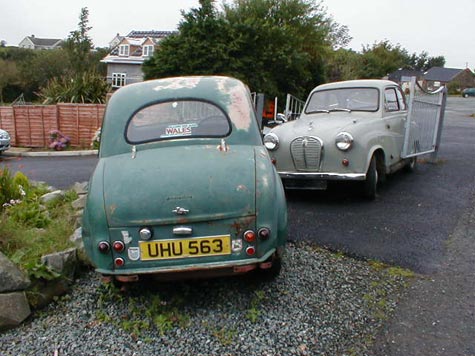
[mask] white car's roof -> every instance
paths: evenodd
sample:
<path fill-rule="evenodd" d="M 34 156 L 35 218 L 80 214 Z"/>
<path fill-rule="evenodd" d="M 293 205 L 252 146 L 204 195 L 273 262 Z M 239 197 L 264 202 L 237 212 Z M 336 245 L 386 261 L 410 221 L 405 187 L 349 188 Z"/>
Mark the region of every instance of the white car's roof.
<path fill-rule="evenodd" d="M 380 89 L 388 86 L 389 85 L 398 86 L 395 82 L 387 80 L 366 79 L 364 80 L 354 80 L 335 82 L 320 85 L 313 89 L 313 91 L 317 90 L 321 90 L 341 88 L 367 87 L 372 87 Z"/>

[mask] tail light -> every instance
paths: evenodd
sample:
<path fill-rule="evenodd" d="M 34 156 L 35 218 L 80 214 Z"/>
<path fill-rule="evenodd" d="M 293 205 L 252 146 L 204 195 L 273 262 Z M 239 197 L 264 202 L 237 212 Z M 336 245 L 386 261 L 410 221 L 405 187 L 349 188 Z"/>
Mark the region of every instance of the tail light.
<path fill-rule="evenodd" d="M 124 259 L 122 258 L 116 258 L 114 261 L 116 267 L 122 267 L 125 263 Z"/>
<path fill-rule="evenodd" d="M 123 252 L 125 248 L 125 244 L 121 241 L 116 241 L 113 243 L 113 247 L 114 251 L 119 252 Z"/>
<path fill-rule="evenodd" d="M 251 246 L 250 246 L 246 248 L 246 253 L 250 256 L 251 256 L 255 255 L 256 251 L 255 247 Z"/>
<path fill-rule="evenodd" d="M 110 246 L 108 242 L 106 241 L 100 241 L 98 245 L 98 250 L 102 253 L 108 253 L 110 249 Z"/>
<path fill-rule="evenodd" d="M 271 232 L 269 228 L 263 227 L 258 230 L 258 237 L 263 240 L 267 240 L 270 236 Z"/>
<path fill-rule="evenodd" d="M 244 234 L 243 236 L 245 241 L 250 242 L 255 242 L 256 240 L 256 236 L 255 232 L 251 230 L 247 230 Z"/>

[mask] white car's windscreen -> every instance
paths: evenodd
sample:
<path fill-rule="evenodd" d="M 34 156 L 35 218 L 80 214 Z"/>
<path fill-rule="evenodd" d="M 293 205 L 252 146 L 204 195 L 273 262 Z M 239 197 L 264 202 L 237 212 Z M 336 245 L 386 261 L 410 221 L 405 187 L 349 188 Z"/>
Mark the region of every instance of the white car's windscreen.
<path fill-rule="evenodd" d="M 342 111 L 365 111 L 374 112 L 379 110 L 379 91 L 375 88 L 343 88 L 339 89 L 334 89 L 317 91 L 312 93 L 304 112 L 308 114 L 321 112 Z"/>

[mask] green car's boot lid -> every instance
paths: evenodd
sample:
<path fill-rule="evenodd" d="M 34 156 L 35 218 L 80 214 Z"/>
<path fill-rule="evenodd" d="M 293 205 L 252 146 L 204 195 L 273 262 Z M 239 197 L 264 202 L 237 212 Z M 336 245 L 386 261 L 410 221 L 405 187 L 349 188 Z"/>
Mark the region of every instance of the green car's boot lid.
<path fill-rule="evenodd" d="M 255 215 L 255 160 L 252 146 L 234 146 L 225 152 L 212 145 L 193 145 L 137 151 L 134 159 L 131 154 L 126 158 L 122 155 L 107 158 L 104 167 L 104 199 L 109 227 L 153 225 L 158 224 L 175 224 L 178 218 L 180 223 L 187 223 Z"/>

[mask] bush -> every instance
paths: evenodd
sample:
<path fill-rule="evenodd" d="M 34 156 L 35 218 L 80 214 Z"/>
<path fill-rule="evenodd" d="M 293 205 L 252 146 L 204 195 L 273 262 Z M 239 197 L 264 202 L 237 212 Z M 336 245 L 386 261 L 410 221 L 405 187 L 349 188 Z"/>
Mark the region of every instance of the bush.
<path fill-rule="evenodd" d="M 2 170 L 0 170 L 0 211 L 6 207 L 18 203 L 18 201 L 22 196 L 23 189 L 21 185 L 15 182 L 14 178 L 12 178 L 11 174 L 8 168 L 6 167 Z M 17 182 L 23 179 L 19 176 Z"/>
<path fill-rule="evenodd" d="M 43 104 L 68 103 L 95 103 L 100 104 L 105 103 L 106 95 L 109 90 L 109 86 L 102 76 L 91 72 L 88 72 L 72 77 L 52 78 L 47 85 L 40 90 L 39 96 L 43 100 Z"/>
<path fill-rule="evenodd" d="M 44 186 L 31 184 L 27 177 L 22 173 L 16 173 L 13 178 L 6 167 L 0 173 L 0 192 L 1 196 L 0 215 L 0 250 L 9 258 L 29 273 L 34 272 L 40 262 L 41 256 L 47 254 L 63 250 L 74 245 L 68 240 L 74 230 L 75 212 L 71 205 L 72 200 L 77 199 L 77 193 L 69 191 L 62 197 L 41 205 L 40 197 L 47 191 Z"/>

